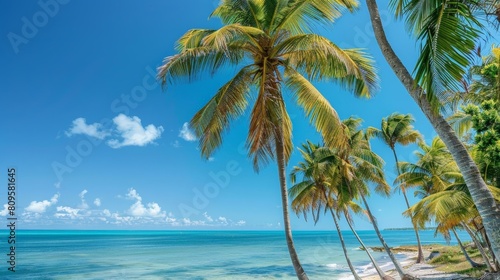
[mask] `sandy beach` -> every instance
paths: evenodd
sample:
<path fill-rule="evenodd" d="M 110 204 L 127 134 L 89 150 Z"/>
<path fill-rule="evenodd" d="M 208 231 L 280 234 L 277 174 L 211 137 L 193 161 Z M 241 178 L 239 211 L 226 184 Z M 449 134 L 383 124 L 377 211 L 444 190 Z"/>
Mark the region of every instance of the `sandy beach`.
<path fill-rule="evenodd" d="M 447 280 L 473 279 L 464 275 L 452 273 L 447 273 L 437 270 L 436 270 L 434 266 L 426 263 L 421 263 L 419 264 L 415 263 L 416 258 L 417 254 L 413 252 L 404 252 L 409 258 L 405 261 L 401 263 L 406 273 L 411 276 L 415 277 L 422 280 L 432 279 Z M 392 277 L 396 280 L 402 279 L 394 269 L 392 270 L 386 271 L 386 274 Z M 364 277 L 363 276 L 363 280 L 377 280 L 381 278 L 377 274 L 368 276 Z M 424 256 L 428 257 L 431 252 L 424 250 Z"/>

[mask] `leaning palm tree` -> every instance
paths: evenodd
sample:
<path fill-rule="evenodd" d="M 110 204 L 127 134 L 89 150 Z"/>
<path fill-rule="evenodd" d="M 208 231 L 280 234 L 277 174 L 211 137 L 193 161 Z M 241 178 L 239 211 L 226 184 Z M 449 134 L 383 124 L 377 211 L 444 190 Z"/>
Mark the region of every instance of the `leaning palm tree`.
<path fill-rule="evenodd" d="M 397 271 L 401 278 L 405 278 L 405 273 L 403 269 L 385 241 L 378 227 L 378 223 L 367 202 L 366 198 L 370 193 L 367 183 L 375 185 L 374 189 L 377 194 L 388 197 L 390 193 L 390 186 L 387 184 L 383 170 L 384 161 L 375 153 L 371 149 L 368 137 L 372 132 L 365 132 L 359 129 L 361 121 L 360 119 L 351 118 L 344 122 L 349 132 L 349 148 L 346 156 L 338 155 L 347 163 L 342 166 L 352 168 L 351 173 L 355 173 L 354 180 L 351 181 L 350 186 L 352 191 L 358 193 L 365 206 L 366 212 L 383 247 L 393 263 Z"/>
<path fill-rule="evenodd" d="M 434 0 L 430 1 L 402 0 L 392 1 L 392 6 L 396 8 L 399 15 L 406 17 L 410 27 L 418 36 L 422 42 L 421 55 L 417 64 L 415 79 L 410 73 L 393 50 L 391 45 L 388 41 L 381 21 L 376 0 L 366 0 L 375 37 L 386 60 L 407 91 L 421 109 L 450 151 L 464 177 L 467 186 L 482 218 L 488 236 L 491 241 L 494 254 L 498 259 L 500 254 L 500 208 L 496 203 L 471 156 L 450 125 L 439 112 L 439 98 L 435 98 L 446 89 L 457 89 L 469 63 L 470 64 L 475 41 L 481 35 L 479 23 L 473 11 L 470 7 L 483 1 L 456 1 Z"/>
<path fill-rule="evenodd" d="M 456 189 L 452 185 L 446 189 L 439 191 L 429 195 L 421 200 L 410 209 L 405 212 L 405 215 L 409 215 L 410 211 L 414 213 L 415 219 L 421 226 L 432 220 L 437 226 L 436 232 L 441 233 L 446 239 L 450 239 L 449 231 L 452 231 L 466 259 L 472 267 L 476 267 L 480 266 L 469 257 L 463 245 L 456 232 L 456 228 L 463 227 L 467 229 L 480 252 L 485 263 L 490 271 L 494 272 L 495 270 L 481 245 L 469 231 L 465 222 L 471 220 L 477 213 L 471 198 L 466 192 Z"/>
<path fill-rule="evenodd" d="M 337 18 L 346 10 L 353 11 L 357 5 L 356 0 L 223 0 L 211 15 L 222 20 L 223 26 L 217 30 L 203 29 L 193 29 L 184 34 L 177 42 L 178 54 L 165 58 L 163 65 L 158 70 L 158 76 L 163 85 L 183 79 L 193 80 L 204 70 L 213 73 L 225 65 L 235 65 L 240 69 L 191 120 L 190 125 L 200 140 L 200 149 L 203 157 L 208 158 L 222 143 L 222 137 L 231 121 L 242 115 L 251 100 L 255 100 L 250 116 L 250 125 L 246 145 L 256 171 L 271 160 L 277 160 L 286 239 L 291 259 L 298 279 L 307 279 L 294 247 L 289 218 L 285 169 L 293 147 L 291 139 L 292 133 L 291 121 L 287 112 L 283 94 L 289 92 L 329 146 L 340 148 L 345 145 L 345 135 L 337 114 L 330 104 L 313 85 L 311 81 L 336 81 L 357 96 L 369 97 L 374 89 L 377 78 L 370 58 L 358 49 L 342 49 L 324 37 L 310 33 L 312 26 L 323 23 L 330 23 Z"/>
<path fill-rule="evenodd" d="M 348 132 L 349 138 L 349 148 L 341 153 L 337 149 L 322 148 L 316 149 L 315 157 L 308 156 L 303 158 L 311 162 L 329 162 L 329 164 L 336 166 L 336 172 L 337 176 L 331 176 L 330 186 L 335 186 L 334 190 L 337 198 L 335 201 L 338 205 L 342 205 L 348 202 L 354 198 L 360 198 L 363 202 L 368 216 L 380 241 L 385 249 L 401 278 L 403 278 L 405 274 L 401 266 L 385 241 L 378 227 L 376 219 L 370 210 L 366 197 L 370 194 L 367 183 L 371 183 L 375 185 L 375 191 L 379 194 L 387 197 L 390 193 L 390 188 L 385 179 L 382 169 L 384 163 L 382 159 L 371 150 L 368 140 L 364 132 L 359 127 L 362 119 L 352 118 L 342 121 Z M 391 277 L 379 272 L 380 276 L 385 279 L 391 279 Z M 325 171 L 318 172 L 316 173 L 324 176 Z M 306 165 L 299 165 L 305 170 Z M 318 168 L 307 170 L 322 170 Z M 305 173 L 311 176 L 315 173 Z M 309 166 L 315 166 L 310 163 Z M 337 179 L 336 183 L 333 179 Z"/>
<path fill-rule="evenodd" d="M 405 146 L 414 143 L 421 142 L 422 140 L 421 134 L 413 128 L 412 124 L 414 121 L 413 117 L 409 114 L 404 114 L 394 113 L 383 119 L 382 120 L 380 129 L 370 128 L 369 133 L 381 139 L 392 151 L 395 159 L 398 176 L 402 174 L 399 168 L 399 163 L 396 151 L 396 143 Z M 410 215 L 415 233 L 417 242 L 418 254 L 416 263 L 424 262 L 424 258 L 420 238 L 417 227 Z M 403 183 L 399 186 L 404 198 L 408 209 L 410 206 L 406 193 L 406 188 Z"/>
<path fill-rule="evenodd" d="M 354 267 L 349 257 L 348 253 L 340 227 L 336 211 L 340 212 L 339 193 L 334 188 L 338 187 L 346 178 L 339 173 L 341 170 L 331 161 L 324 161 L 324 155 L 330 153 L 329 148 L 322 148 L 308 141 L 300 150 L 304 160 L 294 167 L 290 175 L 293 186 L 290 189 L 290 195 L 292 199 L 292 209 L 298 214 L 302 213 L 307 220 L 307 213 L 311 211 L 315 224 L 318 220 L 322 209 L 330 212 L 335 225 L 347 264 L 356 280 L 361 280 Z M 296 183 L 298 174 L 303 176 L 302 181 Z M 345 207 L 342 210 L 347 211 Z"/>

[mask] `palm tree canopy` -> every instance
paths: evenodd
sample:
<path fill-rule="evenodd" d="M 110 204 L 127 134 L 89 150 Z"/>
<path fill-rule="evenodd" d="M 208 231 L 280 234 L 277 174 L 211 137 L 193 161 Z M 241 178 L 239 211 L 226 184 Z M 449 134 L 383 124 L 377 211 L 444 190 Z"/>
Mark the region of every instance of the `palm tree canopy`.
<path fill-rule="evenodd" d="M 370 127 L 367 131 L 368 136 L 372 137 L 374 136 L 380 139 L 386 143 L 391 149 L 394 149 L 396 144 L 399 144 L 405 146 L 413 143 L 417 143 L 422 141 L 422 137 L 420 133 L 416 130 L 414 128 L 412 124 L 414 121 L 413 116 L 410 114 L 393 113 L 387 117 L 382 119 L 381 124 L 381 129 Z"/>
<path fill-rule="evenodd" d="M 201 155 L 207 158 L 221 145 L 223 132 L 228 129 L 230 122 L 242 115 L 248 106 L 250 100 L 255 100 L 250 118 L 250 125 L 247 143 L 249 154 L 253 159 L 255 169 L 274 158 L 276 141 L 283 143 L 286 162 L 292 151 L 292 126 L 285 105 L 282 93 L 286 91 L 291 93 L 297 104 L 302 107 L 313 126 L 321 133 L 327 146 L 338 147 L 344 145 L 346 137 L 337 114 L 328 101 L 313 85 L 310 81 L 334 81 L 361 97 L 369 97 L 376 88 L 377 78 L 371 58 L 359 49 L 342 49 L 324 37 L 309 33 L 314 25 L 334 21 L 345 10 L 353 11 L 357 6 L 357 1 L 351 0 L 223 0 L 210 16 L 220 18 L 224 26 L 216 30 L 196 29 L 188 31 L 177 41 L 178 54 L 165 58 L 163 65 L 159 68 L 158 76 L 163 85 L 184 79 L 191 80 L 197 78 L 202 71 L 213 73 L 227 65 L 235 65 L 240 69 L 191 120 L 190 125 L 200 140 Z"/>
<path fill-rule="evenodd" d="M 420 49 L 420 55 L 414 70 L 415 82 L 425 90 L 428 99 L 436 111 L 439 107 L 439 95 L 449 90 L 457 91 L 461 89 L 461 82 L 468 67 L 473 61 L 476 40 L 482 35 L 483 26 L 476 15 L 476 11 L 480 10 L 482 1 L 462 0 L 429 0 L 425 1 L 413 0 L 391 0 L 389 4 L 393 9 L 397 17 L 405 17 L 407 27 L 418 39 L 421 44 Z"/>
<path fill-rule="evenodd" d="M 347 152 L 340 152 L 336 149 L 325 147 L 308 142 L 302 145 L 301 152 L 303 160 L 294 167 L 290 175 L 292 184 L 289 192 L 292 199 L 292 209 L 298 213 L 303 213 L 306 218 L 306 212 L 312 212 L 313 217 L 316 221 L 323 206 L 331 208 L 338 212 L 345 212 L 349 218 L 348 209 L 358 212 L 362 209 L 352 201 L 358 198 L 360 194 L 369 195 L 368 183 L 374 184 L 376 192 L 385 196 L 390 195 L 390 187 L 386 182 L 383 170 L 384 161 L 370 149 L 368 140 L 363 131 L 359 129 L 361 119 L 351 118 L 342 121 L 349 135 L 349 148 Z M 302 175 L 303 180 L 299 181 L 298 175 Z"/>
<path fill-rule="evenodd" d="M 420 151 L 415 152 L 417 159 L 416 163 L 402 162 L 398 165 L 402 173 L 395 179 L 395 184 L 400 185 L 405 185 L 405 188 L 418 188 L 415 194 L 424 197 L 430 194 L 445 190 L 449 186 L 454 183 L 463 181 L 463 178 L 456 164 L 448 150 L 442 141 L 439 137 L 435 137 L 430 145 L 423 143 L 419 143 Z"/>

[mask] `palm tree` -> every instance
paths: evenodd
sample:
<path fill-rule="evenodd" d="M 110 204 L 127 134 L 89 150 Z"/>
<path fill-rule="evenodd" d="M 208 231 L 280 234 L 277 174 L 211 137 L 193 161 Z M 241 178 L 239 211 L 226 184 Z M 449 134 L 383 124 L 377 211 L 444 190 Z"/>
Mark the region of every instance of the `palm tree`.
<path fill-rule="evenodd" d="M 422 54 L 427 57 L 419 60 L 420 69 L 415 80 L 395 53 L 387 39 L 380 17 L 376 0 L 366 0 L 375 36 L 385 58 L 400 81 L 428 119 L 451 153 L 457 164 L 464 178 L 473 200 L 484 222 L 485 228 L 491 242 L 494 254 L 498 259 L 500 255 L 500 210 L 482 177 L 478 168 L 471 156 L 450 125 L 438 111 L 439 105 L 435 93 L 439 94 L 443 88 L 447 88 L 447 83 L 458 83 L 462 77 L 474 47 L 475 35 L 479 36 L 478 28 L 471 28 L 470 21 L 474 21 L 473 25 L 478 23 L 466 4 L 480 3 L 482 1 L 453 1 L 452 5 L 448 5 L 448 1 L 413 1 L 407 0 L 397 1 L 402 4 L 392 6 L 399 7 L 400 14 L 408 14 L 407 9 L 412 7 L 415 14 L 409 22 L 416 25 L 425 45 Z M 420 2 L 425 6 L 412 5 Z M 427 15 L 417 13 L 419 9 Z M 425 64 L 433 64 L 426 68 Z M 441 12 L 441 16 L 436 16 Z"/>
<path fill-rule="evenodd" d="M 370 183 L 375 184 L 375 192 L 383 196 L 389 196 L 391 187 L 387 184 L 383 170 L 384 161 L 375 153 L 371 149 L 368 138 L 374 131 L 367 131 L 365 134 L 359 127 L 362 120 L 351 118 L 344 122 L 349 132 L 349 151 L 347 157 L 340 155 L 346 163 L 343 167 L 350 167 L 356 175 L 350 185 L 352 192 L 356 191 L 363 202 L 368 216 L 380 241 L 395 267 L 401 278 L 405 277 L 405 272 L 385 241 L 378 227 L 377 221 L 368 204 L 366 198 L 370 194 L 369 189 L 366 183 Z"/>
<path fill-rule="evenodd" d="M 471 220 L 477 213 L 471 198 L 467 193 L 462 190 L 455 188 L 461 184 L 453 184 L 444 190 L 439 191 L 429 195 L 424 198 L 404 213 L 408 216 L 410 211 L 414 214 L 416 220 L 421 226 L 430 221 L 437 223 L 437 232 L 440 232 L 446 239 L 450 238 L 449 233 L 450 229 L 453 232 L 465 257 L 472 267 L 476 267 L 480 265 L 475 263 L 468 255 L 464 247 L 455 231 L 455 228 L 462 227 L 466 229 L 475 243 L 480 252 L 485 263 L 488 267 L 490 271 L 494 272 L 495 270 L 481 245 L 470 231 L 465 222 Z"/>
<path fill-rule="evenodd" d="M 341 205 L 355 198 L 360 197 L 364 204 L 368 216 L 380 241 L 381 242 L 399 274 L 403 278 L 405 274 L 401 266 L 385 241 L 378 227 L 376 220 L 369 207 L 365 197 L 369 195 L 369 190 L 367 186 L 368 182 L 375 184 L 375 191 L 380 194 L 386 196 L 390 195 L 390 187 L 386 182 L 382 168 L 384 163 L 382 159 L 371 150 L 369 143 L 364 132 L 359 127 L 362 119 L 350 118 L 342 122 L 349 133 L 349 149 L 345 150 L 340 153 L 335 149 L 316 149 L 316 158 L 315 162 L 321 162 L 326 161 L 337 167 L 337 171 L 340 175 L 334 177 L 338 182 L 331 181 L 330 186 L 336 186 L 337 197 L 339 194 L 341 199 L 337 199 L 337 204 Z M 390 279 L 390 277 L 380 274 L 383 279 Z M 316 171 L 320 174 L 325 174 L 325 171 Z M 303 157 L 312 162 L 311 157 Z M 314 173 L 308 173 L 311 177 Z M 307 165 L 302 166 L 304 170 Z M 318 168 L 314 170 L 322 170 Z"/>
<path fill-rule="evenodd" d="M 421 151 L 417 151 L 414 153 L 417 158 L 416 163 L 404 162 L 399 162 L 399 168 L 401 171 L 400 175 L 394 180 L 396 184 L 403 185 L 407 188 L 418 188 L 414 193 L 422 198 L 434 193 L 442 191 L 452 184 L 464 180 L 456 164 L 448 150 L 442 141 L 439 137 L 435 137 L 430 146 L 422 142 L 418 144 Z"/>
<path fill-rule="evenodd" d="M 302 213 L 307 220 L 307 213 L 311 211 L 315 224 L 318 220 L 323 206 L 325 211 L 329 211 L 333 219 L 345 258 L 353 276 L 357 280 L 361 280 L 350 260 L 348 253 L 335 211 L 340 211 L 341 206 L 338 200 L 339 194 L 335 194 L 334 188 L 345 179 L 339 172 L 339 168 L 330 161 L 324 161 L 324 154 L 330 152 L 328 148 L 321 148 L 317 145 L 307 142 L 300 151 L 305 161 L 299 163 L 293 169 L 290 176 L 293 185 L 290 189 L 290 195 L 292 198 L 292 208 L 297 214 Z M 302 182 L 296 183 L 298 174 L 302 174 L 303 178 Z M 345 206 L 342 210 L 346 211 Z"/>
<path fill-rule="evenodd" d="M 307 279 L 294 247 L 289 217 L 285 169 L 293 147 L 291 139 L 292 131 L 291 121 L 286 109 L 283 94 L 286 88 L 324 139 L 325 143 L 333 147 L 343 147 L 345 136 L 337 114 L 330 104 L 313 85 L 310 81 L 336 81 L 358 96 L 369 97 L 375 86 L 377 78 L 370 58 L 358 49 L 342 49 L 324 37 L 310 33 L 312 26 L 323 23 L 330 23 L 346 10 L 353 11 L 358 3 L 354 0 L 223 0 L 211 15 L 222 20 L 223 26 L 217 30 L 193 29 L 184 34 L 177 42 L 178 54 L 165 58 L 163 65 L 158 70 L 158 76 L 163 85 L 183 79 L 191 80 L 198 77 L 199 72 L 207 70 L 213 73 L 225 65 L 235 65 L 240 69 L 191 120 L 190 125 L 200 140 L 200 149 L 203 157 L 207 158 L 222 144 L 222 136 L 232 121 L 243 114 L 250 100 L 256 100 L 251 113 L 247 145 L 255 171 L 275 158 L 278 166 L 285 234 L 291 259 L 298 279 Z"/>
<path fill-rule="evenodd" d="M 482 64 L 471 67 L 469 75 L 471 76 L 472 81 L 467 93 L 467 97 L 476 104 L 478 105 L 484 101 L 493 100 L 497 102 L 497 106 L 500 106 L 500 47 L 493 45 L 490 54 L 482 58 Z"/>
<path fill-rule="evenodd" d="M 396 183 L 401 184 L 405 184 L 407 188 L 418 188 L 414 193 L 423 199 L 404 213 L 409 216 L 413 211 L 414 217 L 414 221 L 423 228 L 428 221 L 434 221 L 438 225 L 436 229 L 448 239 L 450 238 L 449 230 L 453 231 L 458 227 L 463 227 L 468 231 L 481 253 L 485 262 L 489 266 L 490 271 L 494 271 L 481 245 L 475 238 L 465 223 L 472 220 L 479 215 L 467 190 L 462 176 L 458 170 L 457 166 L 443 142 L 436 136 L 429 146 L 424 143 L 419 144 L 421 151 L 414 152 L 418 159 L 415 163 L 401 162 L 400 167 L 402 174 L 395 179 Z M 466 251 L 462 248 L 463 253 L 474 268 L 477 265 L 467 255 Z M 489 187 L 497 197 L 499 193 L 493 187 Z M 463 247 L 455 233 L 454 233 L 460 246 Z"/>
<path fill-rule="evenodd" d="M 410 114 L 405 114 L 394 113 L 386 118 L 382 118 L 381 128 L 380 130 L 373 128 L 369 129 L 369 133 L 379 138 L 387 145 L 388 145 L 393 153 L 395 159 L 398 176 L 401 175 L 397 154 L 395 148 L 397 143 L 404 146 L 414 143 L 422 141 L 422 137 L 418 131 L 413 129 L 412 123 L 415 121 Z M 423 252 L 417 227 L 410 215 L 414 229 L 417 241 L 418 249 L 417 263 L 424 262 Z M 406 188 L 403 183 L 400 187 L 401 192 L 402 192 L 408 209 L 410 206 L 406 193 Z"/>

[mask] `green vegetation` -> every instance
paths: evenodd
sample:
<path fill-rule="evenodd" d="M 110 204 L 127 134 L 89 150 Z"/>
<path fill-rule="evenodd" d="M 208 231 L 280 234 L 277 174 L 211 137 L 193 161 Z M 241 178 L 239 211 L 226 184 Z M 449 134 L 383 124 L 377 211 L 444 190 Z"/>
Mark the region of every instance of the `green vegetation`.
<path fill-rule="evenodd" d="M 433 259 L 428 262 L 436 267 L 436 269 L 445 272 L 455 273 L 462 274 L 472 277 L 479 277 L 484 274 L 486 270 L 486 266 L 471 268 L 469 262 L 465 258 L 459 246 L 452 246 L 432 245 L 433 250 L 440 252 L 440 255 Z M 479 251 L 470 247 L 467 247 L 467 253 L 474 261 L 481 262 L 481 255 Z"/>

